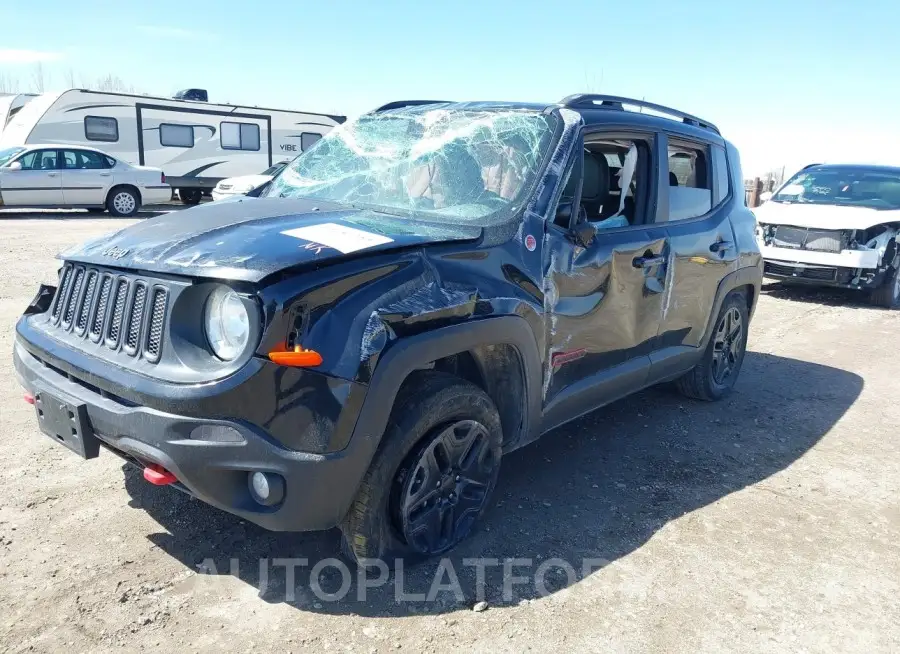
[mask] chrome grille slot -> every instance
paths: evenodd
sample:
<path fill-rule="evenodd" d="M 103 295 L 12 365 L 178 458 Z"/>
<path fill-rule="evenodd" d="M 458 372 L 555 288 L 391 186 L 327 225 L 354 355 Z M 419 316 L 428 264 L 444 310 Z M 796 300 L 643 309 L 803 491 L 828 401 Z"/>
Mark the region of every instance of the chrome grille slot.
<path fill-rule="evenodd" d="M 85 271 L 83 267 L 75 268 L 74 279 L 72 283 L 72 288 L 65 301 L 66 305 L 62 318 L 62 323 L 63 328 L 68 329 L 72 322 L 81 292 Z"/>
<path fill-rule="evenodd" d="M 110 275 L 104 275 L 99 294 L 93 319 L 91 323 L 90 336 L 93 341 L 99 341 L 102 333 L 107 311 L 113 279 Z"/>
<path fill-rule="evenodd" d="M 161 288 L 155 288 L 153 292 L 151 304 L 151 311 L 152 311 L 148 333 L 144 351 L 145 357 L 154 362 L 159 359 L 162 335 L 165 319 L 168 295 L 166 291 Z"/>
<path fill-rule="evenodd" d="M 134 291 L 129 311 L 127 312 L 128 326 L 123 350 L 124 349 L 128 354 L 133 355 L 137 353 L 140 334 L 143 324 L 144 313 L 147 291 L 146 285 L 141 282 L 137 282 L 134 287 Z"/>
<path fill-rule="evenodd" d="M 114 349 L 118 346 L 123 320 L 129 285 L 127 280 L 121 278 L 116 281 L 116 288 L 113 303 L 113 312 L 108 326 L 106 339 L 108 346 Z"/>
<path fill-rule="evenodd" d="M 92 270 L 87 273 L 87 282 L 83 300 L 78 313 L 78 317 L 75 328 L 76 333 L 80 335 L 84 334 L 87 326 L 89 314 L 93 303 L 98 276 L 97 270 Z"/>

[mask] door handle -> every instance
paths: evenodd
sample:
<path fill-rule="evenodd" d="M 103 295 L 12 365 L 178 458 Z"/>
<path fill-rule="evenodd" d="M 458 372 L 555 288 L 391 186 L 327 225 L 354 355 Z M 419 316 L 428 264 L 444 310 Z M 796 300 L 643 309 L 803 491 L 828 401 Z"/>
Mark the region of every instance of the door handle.
<path fill-rule="evenodd" d="M 108 173 L 100 173 L 100 176 L 104 177 L 108 177 L 112 174 Z"/>
<path fill-rule="evenodd" d="M 649 268 L 658 265 L 663 265 L 666 261 L 666 257 L 652 254 L 654 253 L 648 251 L 644 256 L 634 258 L 632 262 L 634 268 Z"/>
<path fill-rule="evenodd" d="M 48 173 L 48 177 L 56 177 L 57 175 L 57 173 Z"/>
<path fill-rule="evenodd" d="M 722 254 L 733 247 L 733 243 L 729 241 L 719 240 L 709 246 L 710 252 Z"/>

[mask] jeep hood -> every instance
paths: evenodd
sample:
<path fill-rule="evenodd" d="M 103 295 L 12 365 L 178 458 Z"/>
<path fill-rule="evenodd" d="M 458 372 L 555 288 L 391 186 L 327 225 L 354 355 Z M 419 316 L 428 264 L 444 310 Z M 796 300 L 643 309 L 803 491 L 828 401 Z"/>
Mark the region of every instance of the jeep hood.
<path fill-rule="evenodd" d="M 759 223 L 777 225 L 788 225 L 800 227 L 835 230 L 842 229 L 866 229 L 880 224 L 900 222 L 900 210 L 877 209 L 865 207 L 838 205 L 787 203 L 769 201 L 753 210 Z"/>
<path fill-rule="evenodd" d="M 304 264 L 316 265 L 358 255 L 427 244 L 478 239 L 482 232 L 480 227 L 439 224 L 314 200 L 242 197 L 238 200 L 211 203 L 141 221 L 113 234 L 102 237 L 63 252 L 59 258 L 97 265 L 195 277 L 238 280 L 256 282 L 275 272 Z"/>

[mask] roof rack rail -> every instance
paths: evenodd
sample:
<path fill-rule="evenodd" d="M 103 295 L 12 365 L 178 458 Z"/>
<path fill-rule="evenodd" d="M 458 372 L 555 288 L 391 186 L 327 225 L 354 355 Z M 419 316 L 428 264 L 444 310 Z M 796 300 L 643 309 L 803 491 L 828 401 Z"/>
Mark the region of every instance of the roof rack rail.
<path fill-rule="evenodd" d="M 402 100 L 388 103 L 373 110 L 371 113 L 374 113 L 407 107 L 418 106 L 433 104 L 444 104 L 450 101 L 442 100 Z"/>
<path fill-rule="evenodd" d="M 617 110 L 624 110 L 624 105 L 631 105 L 663 113 L 681 120 L 683 123 L 715 132 L 720 135 L 719 129 L 710 122 L 678 110 L 641 100 L 623 97 L 594 94 L 574 94 L 561 99 L 560 104 L 570 108 L 586 107 L 603 108 Z"/>

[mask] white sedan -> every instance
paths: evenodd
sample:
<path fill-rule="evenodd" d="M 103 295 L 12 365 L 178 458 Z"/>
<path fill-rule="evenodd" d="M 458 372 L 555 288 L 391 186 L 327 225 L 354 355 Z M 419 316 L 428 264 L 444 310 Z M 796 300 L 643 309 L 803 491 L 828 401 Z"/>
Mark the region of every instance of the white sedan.
<path fill-rule="evenodd" d="M 11 207 L 97 208 L 107 210 L 114 216 L 132 216 L 145 204 L 169 202 L 172 192 L 163 172 L 157 168 L 132 165 L 116 159 L 99 150 L 81 146 L 41 144 L 0 149 L 0 206 Z"/>
<path fill-rule="evenodd" d="M 212 198 L 214 201 L 238 195 L 243 195 L 263 185 L 275 177 L 290 161 L 280 161 L 259 174 L 234 177 L 221 180 L 216 186 L 212 192 Z"/>

